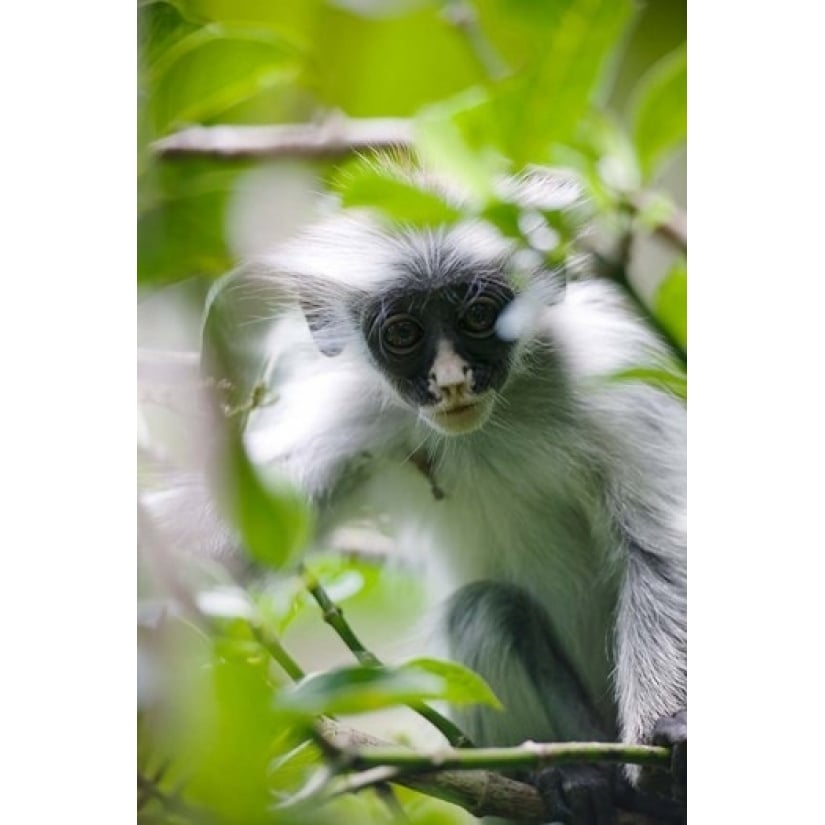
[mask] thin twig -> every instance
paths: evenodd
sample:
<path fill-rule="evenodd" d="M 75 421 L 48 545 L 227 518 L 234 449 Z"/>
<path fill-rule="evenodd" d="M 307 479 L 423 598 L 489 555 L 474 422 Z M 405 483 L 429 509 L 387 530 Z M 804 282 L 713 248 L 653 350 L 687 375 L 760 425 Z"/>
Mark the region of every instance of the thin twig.
<path fill-rule="evenodd" d="M 322 610 L 324 621 L 331 626 L 352 652 L 360 663 L 367 667 L 377 667 L 382 665 L 381 659 L 365 647 L 346 620 L 340 607 L 332 601 L 316 577 L 303 566 L 301 570 L 307 588 Z M 458 748 L 473 747 L 471 740 L 457 725 L 437 711 L 424 703 L 410 705 L 411 709 L 427 720 L 442 733 L 452 746 Z"/>
<path fill-rule="evenodd" d="M 346 753 L 346 758 L 355 768 L 364 769 L 380 766 L 389 766 L 418 771 L 495 769 L 504 771 L 541 768 L 550 765 L 574 763 L 615 762 L 667 769 L 670 763 L 670 749 L 666 747 L 597 742 L 536 743 L 529 741 L 515 747 L 499 747 L 464 749 L 447 748 L 428 752 L 420 752 L 395 747 L 352 750 Z"/>
<path fill-rule="evenodd" d="M 292 680 L 296 682 L 304 678 L 305 672 L 286 650 L 278 639 L 274 635 L 262 626 L 256 623 L 250 623 L 250 627 L 255 637 L 261 645 L 272 657 Z"/>

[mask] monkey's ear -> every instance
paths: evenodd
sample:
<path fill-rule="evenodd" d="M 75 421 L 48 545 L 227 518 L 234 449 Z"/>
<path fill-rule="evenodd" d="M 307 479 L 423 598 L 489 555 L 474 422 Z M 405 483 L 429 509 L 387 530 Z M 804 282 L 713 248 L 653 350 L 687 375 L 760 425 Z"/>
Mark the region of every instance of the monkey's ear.
<path fill-rule="evenodd" d="M 345 337 L 339 312 L 310 295 L 307 290 L 302 290 L 299 296 L 299 302 L 315 343 L 321 353 L 326 356 L 333 357 L 341 353 L 345 344 Z"/>

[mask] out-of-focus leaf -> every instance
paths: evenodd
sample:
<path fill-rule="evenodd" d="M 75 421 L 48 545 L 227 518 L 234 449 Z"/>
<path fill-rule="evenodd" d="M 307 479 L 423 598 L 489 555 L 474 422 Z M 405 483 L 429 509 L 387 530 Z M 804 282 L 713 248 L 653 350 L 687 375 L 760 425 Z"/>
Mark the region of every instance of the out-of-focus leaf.
<path fill-rule="evenodd" d="M 154 0 L 138 5 L 138 54 L 142 67 L 146 69 L 152 66 L 156 60 L 176 42 L 199 29 L 198 23 L 186 18 L 181 12 L 177 5 L 166 0 Z"/>
<path fill-rule="evenodd" d="M 214 405 L 215 415 L 224 414 L 216 423 L 222 430 L 223 446 L 221 468 L 223 487 L 221 491 L 223 507 L 231 522 L 239 531 L 246 550 L 254 560 L 268 567 L 278 569 L 292 559 L 298 550 L 305 546 L 311 531 L 311 515 L 306 499 L 274 472 L 265 481 L 251 462 L 246 452 L 242 435 L 245 424 L 245 415 L 227 415 L 227 410 L 216 397 Z M 227 318 L 221 310 L 231 309 L 231 301 L 223 305 L 214 291 L 209 300 L 203 339 L 203 359 L 208 375 L 216 382 L 232 381 L 236 355 L 231 336 L 224 335 Z M 236 392 L 223 395 L 223 405 L 228 401 L 234 411 Z"/>
<path fill-rule="evenodd" d="M 190 158 L 169 163 L 152 161 L 139 180 L 138 252 L 138 281 L 143 284 L 157 284 L 177 281 L 196 275 L 212 277 L 225 273 L 234 263 L 226 242 L 224 225 L 228 201 L 239 174 L 248 168 L 249 162 L 223 162 L 210 158 Z"/>
<path fill-rule="evenodd" d="M 324 4 L 323 0 L 301 0 L 301 2 L 273 2 L 273 0 L 174 0 L 187 14 L 216 22 L 266 27 L 275 32 L 287 36 L 292 41 L 311 41 L 313 29 L 317 21 L 318 11 Z"/>
<path fill-rule="evenodd" d="M 141 214 L 138 223 L 138 281 L 143 284 L 161 284 L 185 279 L 194 275 L 217 276 L 227 271 L 233 263 L 223 235 L 223 220 L 228 192 L 206 192 L 195 196 L 164 200 Z"/>
<path fill-rule="evenodd" d="M 665 223 L 673 216 L 676 208 L 672 200 L 666 195 L 660 192 L 656 192 L 648 194 L 640 208 L 636 214 L 636 219 L 639 224 L 646 229 L 653 230 Z"/>
<path fill-rule="evenodd" d="M 447 21 L 441 11 L 441 4 L 431 2 L 406 14 L 382 18 L 367 18 L 327 4 L 319 14 L 313 34 L 314 56 L 308 68 L 309 83 L 324 104 L 342 109 L 352 117 L 411 116 L 424 105 L 453 95 L 483 79 L 482 72 L 461 34 Z"/>
<path fill-rule="evenodd" d="M 290 486 L 273 482 L 264 483 L 248 459 L 239 436 L 230 436 L 228 461 L 224 471 L 226 475 L 226 500 L 231 519 L 241 533 L 245 547 L 252 558 L 263 565 L 277 569 L 285 565 L 307 542 L 311 528 L 310 512 L 304 499 Z"/>
<path fill-rule="evenodd" d="M 343 168 L 335 177 L 332 187 L 340 193 L 343 205 L 347 207 L 377 207 L 386 216 L 402 223 L 417 226 L 433 226 L 457 220 L 461 213 L 434 193 L 423 189 L 389 169 L 364 160 L 360 160 Z"/>
<path fill-rule="evenodd" d="M 640 381 L 665 390 L 683 399 L 687 399 L 687 377 L 682 373 L 671 372 L 664 369 L 641 367 L 635 367 L 615 373 L 609 376 L 609 380 L 618 382 L 633 381 Z"/>
<path fill-rule="evenodd" d="M 175 127 L 207 120 L 265 88 L 293 80 L 299 71 L 299 61 L 293 49 L 271 33 L 259 30 L 250 31 L 236 30 L 213 24 L 198 30 L 178 41 L 155 61 L 149 71 L 149 104 L 155 129 L 161 134 Z"/>
<path fill-rule="evenodd" d="M 471 703 L 484 704 L 499 709 L 503 707 L 499 699 L 481 676 L 464 666 L 457 663 L 427 658 L 419 658 L 409 661 L 399 667 L 402 671 L 430 673 L 445 679 L 446 686 L 443 698 L 455 704 L 467 704 Z"/>
<path fill-rule="evenodd" d="M 494 177 L 505 168 L 503 156 L 496 147 L 497 131 L 491 101 L 485 91 L 474 87 L 449 100 L 427 107 L 417 114 L 414 124 L 414 137 L 416 148 L 426 167 L 447 179 L 453 181 L 472 198 L 479 209 L 489 205 L 494 195 Z"/>
<path fill-rule="evenodd" d="M 287 752 L 276 757 L 269 766 L 269 772 L 271 783 L 276 789 L 293 790 L 303 785 L 309 773 L 323 764 L 323 757 L 317 745 L 311 741 L 304 741 Z"/>
<path fill-rule="evenodd" d="M 279 709 L 308 715 L 361 713 L 396 706 L 443 698 L 447 689 L 446 681 L 443 677 L 418 669 L 352 666 L 333 670 L 307 677 L 291 692 L 285 692 L 278 700 Z"/>
<path fill-rule="evenodd" d="M 633 122 L 633 135 L 640 162 L 646 178 L 650 177 L 669 152 L 679 147 L 685 141 L 687 125 L 687 85 L 686 48 L 682 46 L 656 63 L 639 82 L 636 89 Z"/>
<path fill-rule="evenodd" d="M 240 618 L 245 619 L 252 617 L 254 608 L 245 590 L 236 586 L 225 586 L 204 590 L 198 593 L 196 599 L 199 610 L 208 616 L 218 619 Z"/>
<path fill-rule="evenodd" d="M 263 656 L 253 664 L 242 649 L 216 638 L 214 648 L 205 656 L 188 649 L 175 649 L 174 672 L 163 713 L 154 718 L 151 730 L 163 753 L 174 757 L 169 781 L 181 783 L 187 803 L 211 811 L 216 821 L 249 823 L 255 825 L 271 822 L 271 798 L 267 780 L 267 770 L 272 754 L 272 744 L 285 723 L 272 704 L 273 690 L 267 679 L 268 665 Z"/>
<path fill-rule="evenodd" d="M 687 264 L 683 261 L 676 265 L 664 279 L 658 289 L 654 303 L 654 311 L 660 322 L 680 345 L 685 350 L 687 345 Z"/>
<path fill-rule="evenodd" d="M 508 148 L 517 166 L 530 162 L 543 163 L 553 159 L 552 144 L 569 143 L 604 81 L 604 70 L 633 12 L 633 0 L 562 0 L 544 5 L 553 8 L 545 17 L 538 16 L 524 3 L 508 3 L 514 14 L 529 14 L 535 21 L 535 37 L 540 38 L 541 52 L 536 54 L 535 68 L 529 68 L 515 81 L 502 99 L 498 109 L 499 116 L 508 132 Z"/>

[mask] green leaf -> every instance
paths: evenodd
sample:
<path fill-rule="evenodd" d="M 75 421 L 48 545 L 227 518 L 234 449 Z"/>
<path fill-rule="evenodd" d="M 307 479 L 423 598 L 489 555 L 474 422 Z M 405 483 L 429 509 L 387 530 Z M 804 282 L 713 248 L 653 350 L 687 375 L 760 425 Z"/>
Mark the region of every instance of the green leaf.
<path fill-rule="evenodd" d="M 482 72 L 466 43 L 444 17 L 441 2 L 416 2 L 417 8 L 406 8 L 403 13 L 367 18 L 343 7 L 343 3 L 327 3 L 323 9 L 312 32 L 313 57 L 308 68 L 311 86 L 323 104 L 343 110 L 353 117 L 410 117 L 424 105 L 446 98 L 482 80 Z M 372 3 L 376 8 L 387 4 Z M 348 3 L 354 9 L 357 3 Z"/>
<path fill-rule="evenodd" d="M 633 135 L 641 165 L 646 178 L 650 178 L 667 155 L 685 141 L 687 125 L 687 58 L 685 45 L 658 61 L 640 80 L 636 88 L 633 121 Z"/>
<path fill-rule="evenodd" d="M 299 63 L 293 48 L 271 33 L 264 30 L 233 29 L 217 24 L 200 28 L 174 43 L 154 61 L 148 72 L 148 105 L 155 131 L 160 134 L 186 124 L 206 121 L 264 89 L 293 81 L 299 72 Z"/>
<path fill-rule="evenodd" d="M 198 29 L 198 24 L 187 19 L 174 4 L 163 0 L 155 0 L 155 2 L 143 3 L 138 7 L 138 53 L 141 65 L 144 69 L 152 66 L 159 57 L 175 43 Z"/>
<path fill-rule="evenodd" d="M 439 676 L 445 680 L 446 686 L 443 698 L 455 704 L 468 704 L 472 703 L 483 704 L 499 709 L 503 708 L 501 702 L 483 678 L 476 673 L 464 666 L 457 663 L 429 658 L 418 658 L 409 661 L 401 666 L 402 670 L 413 672 L 422 672 Z"/>
<path fill-rule="evenodd" d="M 240 531 L 246 549 L 252 558 L 262 564 L 275 569 L 281 568 L 305 546 L 311 531 L 310 513 L 306 501 L 291 486 L 273 479 L 265 485 L 247 457 L 240 436 L 233 434 L 230 438 L 228 462 L 223 471 L 227 473 L 226 501 L 231 520 Z"/>
<path fill-rule="evenodd" d="M 541 37 L 541 52 L 537 53 L 535 67 L 523 73 L 502 100 L 500 117 L 509 129 L 508 145 L 518 167 L 530 161 L 542 163 L 552 159 L 552 145 L 571 141 L 605 79 L 604 72 L 634 9 L 632 0 L 571 0 L 563 3 L 553 3 L 553 13 L 536 22 L 536 36 Z"/>
<path fill-rule="evenodd" d="M 161 751 L 174 757 L 173 772 L 177 769 L 179 782 L 185 780 L 187 801 L 194 806 L 207 808 L 218 822 L 242 822 L 256 825 L 271 821 L 271 797 L 266 778 L 272 745 L 285 721 L 272 706 L 272 688 L 267 679 L 268 664 L 263 657 L 252 663 L 245 652 L 214 638 L 208 658 L 189 649 L 174 649 L 175 657 L 168 659 L 171 669 L 166 675 L 169 688 L 162 714 L 153 730 Z"/>
<path fill-rule="evenodd" d="M 416 186 L 413 181 L 404 179 L 397 171 L 363 159 L 359 159 L 341 169 L 333 181 L 333 188 L 340 193 L 343 205 L 347 207 L 375 207 L 388 217 L 405 224 L 422 227 L 438 225 L 455 221 L 461 216 L 459 210 L 451 206 L 435 193 Z"/>
<path fill-rule="evenodd" d="M 138 282 L 157 284 L 173 282 L 197 275 L 213 277 L 225 273 L 232 263 L 232 258 L 223 236 L 223 220 L 228 196 L 228 192 L 208 192 L 196 196 L 166 199 L 143 212 L 138 219 Z"/>
<path fill-rule="evenodd" d="M 640 381 L 667 391 L 683 399 L 687 399 L 687 380 L 685 375 L 658 368 L 635 367 L 612 374 L 608 380 L 617 382 Z"/>
<path fill-rule="evenodd" d="M 211 158 L 190 158 L 168 162 L 150 157 L 148 165 L 138 181 L 139 205 L 138 230 L 138 282 L 155 284 L 178 281 L 195 275 L 213 277 L 223 274 L 234 264 L 225 236 L 225 221 L 227 205 L 239 175 L 251 166 L 249 162 L 224 162 Z"/>
<path fill-rule="evenodd" d="M 684 350 L 687 346 L 687 264 L 683 261 L 675 266 L 661 283 L 657 291 L 654 302 L 654 312 L 659 321 Z"/>
<path fill-rule="evenodd" d="M 417 704 L 424 701 L 444 698 L 447 688 L 444 678 L 421 669 L 354 666 L 332 670 L 305 678 L 290 692 L 286 692 L 278 698 L 278 709 L 311 716 L 322 714 L 347 714 L 367 712 L 400 705 Z"/>
<path fill-rule="evenodd" d="M 499 150 L 492 102 L 485 91 L 474 87 L 449 100 L 427 107 L 419 112 L 414 121 L 414 140 L 417 151 L 426 167 L 438 175 L 457 184 L 473 200 L 475 208 L 482 209 L 493 200 L 493 181 L 497 173 L 502 171 L 505 165 L 503 156 Z"/>

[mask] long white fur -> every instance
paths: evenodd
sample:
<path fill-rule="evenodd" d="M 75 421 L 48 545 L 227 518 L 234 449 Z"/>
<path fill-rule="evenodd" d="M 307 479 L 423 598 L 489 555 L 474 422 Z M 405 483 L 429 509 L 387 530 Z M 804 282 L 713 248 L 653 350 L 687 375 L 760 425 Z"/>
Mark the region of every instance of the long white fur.
<path fill-rule="evenodd" d="M 645 741 L 657 719 L 686 707 L 686 624 L 685 411 L 682 402 L 647 384 L 613 381 L 612 375 L 633 366 L 659 366 L 665 356 L 661 344 L 625 305 L 611 284 L 597 279 L 569 282 L 562 298 L 545 272 L 522 268 L 511 244 L 491 227 L 475 220 L 444 230 L 417 232 L 389 228 L 358 213 L 332 219 L 258 264 L 281 298 L 268 346 L 278 403 L 252 414 L 246 437 L 250 454 L 261 467 L 288 474 L 319 505 L 323 526 L 370 514 L 394 526 L 395 534 L 415 551 L 432 546 L 443 564 L 442 580 L 451 591 L 481 580 L 516 585 L 542 606 L 597 712 L 628 741 Z M 449 436 L 437 432 L 397 394 L 372 361 L 353 310 L 388 286 L 410 284 L 408 263 L 413 256 L 431 286 L 456 262 L 482 271 L 502 267 L 518 295 L 502 321 L 503 337 L 516 341 L 512 370 L 487 423 L 475 433 Z M 481 615 L 471 631 L 452 641 L 453 653 L 478 668 L 505 702 L 507 712 L 481 711 L 471 714 L 472 733 L 483 743 L 516 743 L 524 739 L 589 738 L 592 730 L 577 725 L 552 677 L 537 685 L 517 641 L 501 632 L 501 617 Z M 322 322 L 337 354 L 327 358 L 316 346 L 304 315 Z M 410 458 L 424 454 L 431 469 L 429 479 Z M 433 484 L 445 493 L 441 500 L 433 495 Z M 537 198 L 533 183 L 522 183 Z"/>
<path fill-rule="evenodd" d="M 343 306 L 405 279 L 402 263 L 414 251 L 434 270 L 458 259 L 483 267 L 506 258 L 513 250 L 493 229 L 475 222 L 435 233 L 392 232 L 361 216 L 330 222 L 268 262 L 273 277 L 291 285 L 296 294 L 308 286 L 319 301 L 330 301 L 342 353 L 329 359 L 317 352 L 300 320 L 300 310 L 281 319 L 281 357 L 291 363 L 281 382 L 279 404 L 252 422 L 248 440 L 254 458 L 286 470 L 319 503 L 331 524 L 366 512 L 389 517 L 400 534 L 426 535 L 445 561 L 452 588 L 483 579 L 517 584 L 545 608 L 590 696 L 604 717 L 616 723 L 627 741 L 645 740 L 656 720 L 686 706 L 685 416 L 683 403 L 648 385 L 610 380 L 614 373 L 632 366 L 658 366 L 665 357 L 660 343 L 628 310 L 610 283 L 597 279 L 570 283 L 561 302 L 531 307 L 528 323 L 510 325 L 521 335 L 510 379 L 500 392 L 492 418 L 480 431 L 455 437 L 438 434 L 398 396 L 372 363 L 359 328 Z M 478 727 L 483 737 L 498 743 L 569 735 L 540 711 L 553 702 L 553 684 L 540 691 L 527 680 L 508 639 L 484 635 L 472 659 L 511 705 L 505 716 L 486 715 Z M 407 458 L 422 450 L 430 459 L 434 479 L 428 480 Z M 516 272 L 513 285 L 528 294 L 536 273 Z M 431 495 L 432 480 L 446 493 L 442 501 Z"/>

